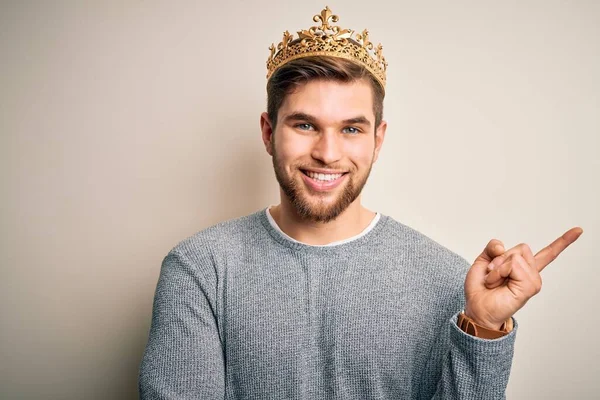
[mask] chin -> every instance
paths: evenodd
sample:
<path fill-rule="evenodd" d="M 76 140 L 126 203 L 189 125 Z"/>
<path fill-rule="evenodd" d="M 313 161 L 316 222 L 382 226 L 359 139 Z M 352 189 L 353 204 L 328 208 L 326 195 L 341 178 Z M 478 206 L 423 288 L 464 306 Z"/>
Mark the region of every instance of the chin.
<path fill-rule="evenodd" d="M 329 204 L 326 205 L 322 204 L 316 204 L 313 202 L 306 202 L 300 206 L 296 205 L 296 208 L 304 219 L 309 220 L 315 222 L 328 222 L 336 219 L 345 209 L 339 206 L 339 203 Z"/>
<path fill-rule="evenodd" d="M 334 207 L 327 208 L 305 207 L 296 207 L 297 210 L 302 219 L 307 221 L 325 223 L 335 220 L 344 210 Z"/>
<path fill-rule="evenodd" d="M 306 221 L 326 223 L 337 219 L 359 196 L 367 180 L 368 173 L 363 176 L 358 175 L 354 172 L 349 172 L 345 182 L 339 186 L 330 191 L 324 192 L 316 192 L 311 190 L 303 180 L 302 176 L 296 174 L 303 174 L 299 169 L 292 174 L 287 174 L 284 168 L 277 162 L 276 157 L 273 157 L 274 170 L 278 182 L 283 193 L 294 208 L 300 218 Z"/>
<path fill-rule="evenodd" d="M 333 192 L 327 193 L 315 193 L 303 187 L 302 193 L 295 193 L 294 196 L 288 196 L 298 213 L 300 217 L 308 221 L 317 222 L 329 222 L 334 220 L 338 217 L 350 206 L 360 193 L 356 193 L 349 181 L 344 186 L 336 188 Z"/>

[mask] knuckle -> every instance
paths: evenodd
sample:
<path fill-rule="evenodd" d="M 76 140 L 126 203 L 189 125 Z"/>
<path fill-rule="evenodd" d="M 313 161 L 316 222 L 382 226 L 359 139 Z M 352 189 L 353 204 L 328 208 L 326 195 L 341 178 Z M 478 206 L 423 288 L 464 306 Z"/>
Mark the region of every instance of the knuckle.
<path fill-rule="evenodd" d="M 512 259 L 513 265 L 520 267 L 523 267 L 523 263 L 525 262 L 524 258 L 519 254 L 514 254 L 513 256 L 512 254 Z"/>
<path fill-rule="evenodd" d="M 522 243 L 518 245 L 522 252 L 525 253 L 531 253 L 531 249 L 529 245 L 525 243 Z"/>
<path fill-rule="evenodd" d="M 503 263 L 506 257 L 503 255 L 499 255 L 501 256 L 497 256 L 492 260 L 497 264 L 495 265 L 499 265 Z"/>

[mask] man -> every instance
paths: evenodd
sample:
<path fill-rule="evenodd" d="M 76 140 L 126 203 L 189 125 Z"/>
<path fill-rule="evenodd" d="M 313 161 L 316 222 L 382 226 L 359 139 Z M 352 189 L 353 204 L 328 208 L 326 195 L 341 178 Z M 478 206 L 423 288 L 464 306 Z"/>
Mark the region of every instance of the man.
<path fill-rule="evenodd" d="M 430 239 L 391 218 L 362 207 L 360 195 L 384 141 L 387 125 L 382 119 L 386 64 L 380 46 L 373 47 L 366 30 L 358 34 L 331 24 L 339 20 L 327 8 L 313 19 L 321 24 L 300 32 L 298 39 L 286 32 L 279 46 L 272 46 L 268 63 L 268 109 L 260 119 L 263 140 L 281 189 L 281 203 L 253 214 L 213 226 L 179 243 L 164 259 L 155 297 L 152 325 L 140 372 L 141 399 L 450 399 L 503 399 L 510 370 L 517 325 L 511 316 L 541 289 L 540 271 L 583 232 L 575 227 L 535 256 L 524 243 L 506 251 L 499 240 L 491 240 L 473 265 Z"/>

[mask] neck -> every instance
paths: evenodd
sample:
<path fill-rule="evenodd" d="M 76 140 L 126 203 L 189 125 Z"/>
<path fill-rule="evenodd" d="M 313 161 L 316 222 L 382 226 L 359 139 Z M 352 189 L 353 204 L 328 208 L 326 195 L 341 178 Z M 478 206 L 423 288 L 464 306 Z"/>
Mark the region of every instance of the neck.
<path fill-rule="evenodd" d="M 323 245 L 338 241 L 344 240 L 360 234 L 372 221 L 376 214 L 362 206 L 360 202 L 360 196 L 345 210 L 334 220 L 327 222 L 320 222 L 308 221 L 299 216 L 294 206 L 290 203 L 285 195 L 282 195 L 280 204 L 269 209 L 271 215 L 281 230 L 289 236 L 296 240 L 306 244 L 315 245 Z"/>

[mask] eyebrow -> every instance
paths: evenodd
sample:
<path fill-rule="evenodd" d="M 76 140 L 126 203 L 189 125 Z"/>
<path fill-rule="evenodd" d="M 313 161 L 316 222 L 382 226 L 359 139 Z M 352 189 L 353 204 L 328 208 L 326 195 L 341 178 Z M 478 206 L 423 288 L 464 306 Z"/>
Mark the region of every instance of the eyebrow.
<path fill-rule="evenodd" d="M 308 114 L 301 112 L 295 112 L 285 116 L 284 121 L 288 122 L 291 121 L 305 121 L 311 123 L 317 123 L 317 118 Z M 343 124 L 356 125 L 364 125 L 370 128 L 371 122 L 364 116 L 358 116 L 353 118 L 347 119 L 342 121 Z"/>
<path fill-rule="evenodd" d="M 353 118 L 342 121 L 345 124 L 350 124 L 352 125 L 357 124 L 365 125 L 368 127 L 370 127 L 370 122 L 366 117 L 362 116 L 358 116 L 358 117 Z"/>
<path fill-rule="evenodd" d="M 306 121 L 311 123 L 315 123 L 316 122 L 316 118 L 308 114 L 300 112 L 294 112 L 285 116 L 284 121 L 288 122 L 289 121 Z"/>

